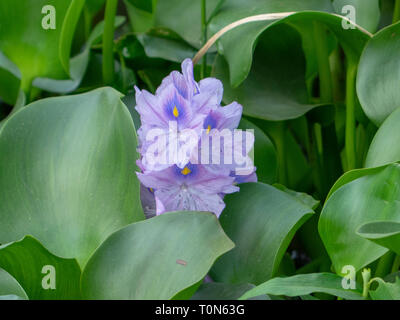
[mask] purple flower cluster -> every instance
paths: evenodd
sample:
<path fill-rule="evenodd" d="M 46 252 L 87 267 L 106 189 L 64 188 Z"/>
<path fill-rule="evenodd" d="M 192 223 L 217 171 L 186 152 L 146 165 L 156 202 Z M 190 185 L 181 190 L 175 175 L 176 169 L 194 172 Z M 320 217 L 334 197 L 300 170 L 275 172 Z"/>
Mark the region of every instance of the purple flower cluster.
<path fill-rule="evenodd" d="M 221 106 L 223 91 L 222 83 L 218 80 L 213 78 L 205 78 L 198 83 L 194 80 L 193 71 L 193 64 L 189 58 L 182 62 L 182 73 L 174 71 L 164 79 L 154 95 L 144 90 L 136 88 L 136 109 L 140 116 L 142 126 L 138 129 L 140 158 L 138 165 L 142 172 L 137 175 L 142 184 L 154 195 L 157 215 L 165 212 L 186 210 L 209 211 L 219 216 L 225 206 L 223 199 L 224 195 L 238 191 L 237 183 L 257 181 L 254 167 L 244 175 L 238 175 L 237 164 L 233 161 L 221 161 L 217 163 L 200 161 L 198 155 L 203 145 L 202 142 L 223 130 L 233 133 L 238 126 L 242 115 L 242 106 L 235 102 L 225 106 Z M 172 161 L 161 163 L 151 163 L 144 155 L 149 152 L 153 141 L 148 139 L 149 134 L 157 130 L 163 134 L 168 135 L 171 131 L 171 123 L 174 123 L 178 135 L 189 129 L 197 134 L 198 138 L 194 147 L 182 157 L 177 157 Z M 242 147 L 245 141 L 253 145 L 255 137 L 247 132 L 244 136 L 239 131 L 239 139 L 227 144 L 215 146 L 211 144 L 209 160 L 216 154 L 221 155 L 228 150 L 233 155 L 239 151 L 243 157 Z M 166 146 L 157 153 L 168 153 L 169 148 L 168 141 Z M 248 161 L 247 149 L 244 155 Z"/>

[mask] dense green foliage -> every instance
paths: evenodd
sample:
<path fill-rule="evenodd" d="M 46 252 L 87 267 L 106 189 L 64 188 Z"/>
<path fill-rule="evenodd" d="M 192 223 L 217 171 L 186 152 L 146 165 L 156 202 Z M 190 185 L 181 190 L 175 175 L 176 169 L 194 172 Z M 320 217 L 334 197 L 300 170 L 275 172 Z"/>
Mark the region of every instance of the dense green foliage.
<path fill-rule="evenodd" d="M 400 0 L 17 0 L 0 0 L 0 299 L 374 299 L 400 299 L 400 164 L 400 110 Z M 139 117 L 135 109 L 134 85 L 154 93 L 164 77 L 179 67 L 184 58 L 192 58 L 212 36 L 229 24 L 249 16 L 288 12 L 282 19 L 255 21 L 240 25 L 220 36 L 195 66 L 195 78 L 216 77 L 224 83 L 223 104 L 236 101 L 243 105 L 242 129 L 253 129 L 255 134 L 254 157 L 259 182 L 240 185 L 240 191 L 224 197 L 226 206 L 219 219 L 209 212 L 169 212 L 146 220 L 140 197 L 141 188 L 137 175 Z"/>

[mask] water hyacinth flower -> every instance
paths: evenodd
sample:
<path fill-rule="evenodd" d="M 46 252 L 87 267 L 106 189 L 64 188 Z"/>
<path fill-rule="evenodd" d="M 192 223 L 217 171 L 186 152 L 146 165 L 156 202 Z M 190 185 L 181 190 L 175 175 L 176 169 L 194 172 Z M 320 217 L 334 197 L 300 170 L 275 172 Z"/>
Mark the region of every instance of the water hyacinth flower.
<path fill-rule="evenodd" d="M 192 60 L 187 59 L 182 62 L 182 73 L 174 71 L 164 79 L 154 95 L 146 91 L 136 88 L 136 109 L 140 116 L 141 126 L 138 131 L 140 159 L 138 165 L 142 172 L 136 174 L 146 191 L 146 202 L 156 206 L 156 215 L 171 211 L 209 211 L 219 216 L 224 208 L 223 195 L 239 191 L 238 183 L 257 181 L 254 167 L 248 154 L 254 143 L 254 136 L 247 131 L 243 136 L 242 131 L 237 130 L 242 114 L 242 106 L 236 102 L 221 107 L 223 87 L 219 80 L 212 78 L 205 78 L 198 83 L 194 80 Z M 197 138 L 190 144 L 183 138 L 188 131 Z M 224 133 L 224 143 L 216 143 L 215 137 L 219 138 L 220 132 Z M 154 156 L 165 161 L 151 161 L 149 155 Z M 248 172 L 242 173 L 238 168 L 245 165 Z M 155 140 L 159 145 L 154 153 Z M 219 159 L 215 164 L 214 158 Z M 153 195 L 154 201 L 150 200 Z M 231 161 L 227 155 L 231 156 Z"/>

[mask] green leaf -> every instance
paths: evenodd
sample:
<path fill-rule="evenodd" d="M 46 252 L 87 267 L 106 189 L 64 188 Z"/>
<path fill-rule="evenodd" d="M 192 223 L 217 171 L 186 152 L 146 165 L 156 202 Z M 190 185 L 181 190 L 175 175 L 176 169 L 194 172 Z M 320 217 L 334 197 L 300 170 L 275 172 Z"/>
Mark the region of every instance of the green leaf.
<path fill-rule="evenodd" d="M 254 130 L 255 139 L 254 148 L 254 163 L 257 169 L 256 171 L 257 175 L 258 181 L 266 183 L 272 183 L 276 181 L 277 173 L 277 158 L 276 154 L 275 149 L 271 141 L 265 133 L 258 127 L 250 121 L 246 119 L 242 118 L 238 127 L 243 130 Z"/>
<path fill-rule="evenodd" d="M 2 0 L 0 4 L 0 37 L 2 40 L 0 43 L 0 50 L 21 70 L 24 90 L 29 90 L 30 82 L 36 77 L 45 77 L 58 79 L 66 77 L 65 64 L 66 54 L 69 53 L 70 38 L 74 32 L 75 24 L 64 25 L 64 20 L 67 16 L 67 12 L 71 6 L 71 16 L 66 20 L 73 22 L 74 17 L 78 12 L 75 7 L 80 0 L 67 1 L 63 0 L 55 0 L 50 3 L 46 0 L 22 0 L 18 1 L 10 0 Z M 48 5 L 54 6 L 55 16 L 56 29 L 44 29 L 42 26 L 42 19 L 46 23 L 46 18 L 50 11 L 41 11 Z M 59 51 L 64 49 L 66 52 Z"/>
<path fill-rule="evenodd" d="M 299 192 L 289 189 L 285 186 L 280 184 L 274 184 L 273 186 L 278 189 L 289 194 L 290 195 L 306 206 L 314 210 L 319 206 L 320 201 L 315 199 L 311 196 L 305 193 Z"/>
<path fill-rule="evenodd" d="M 17 67 L 0 51 L 0 98 L 5 102 L 10 105 L 14 105 L 17 99 L 20 86 L 20 73 Z"/>
<path fill-rule="evenodd" d="M 245 293 L 240 299 L 243 300 L 264 294 L 292 296 L 301 296 L 313 293 L 325 293 L 350 300 L 359 300 L 363 299 L 361 292 L 358 290 L 344 289 L 342 286 L 342 282 L 343 278 L 337 275 L 329 273 L 314 273 L 310 274 L 306 274 L 283 278 L 275 278 L 268 281 Z"/>
<path fill-rule="evenodd" d="M 400 110 L 395 110 L 391 115 L 387 117 L 376 133 L 370 145 L 365 163 L 365 167 L 375 167 L 398 161 L 400 160 L 400 147 L 399 143 L 400 136 L 400 132 L 398 129 L 400 118 Z"/>
<path fill-rule="evenodd" d="M 364 238 L 370 240 L 399 254 L 400 254 L 400 222 L 392 221 L 375 221 L 377 222 L 372 222 L 361 225 L 357 230 L 357 234 Z"/>
<path fill-rule="evenodd" d="M 144 33 L 150 30 L 154 25 L 154 13 L 138 8 L 133 5 L 130 0 L 124 0 L 124 2 L 129 18 L 133 31 L 139 33 Z M 156 1 L 158 0 L 152 0 L 152 2 Z"/>
<path fill-rule="evenodd" d="M 126 0 L 130 3 L 137 8 L 143 10 L 143 11 L 152 12 L 153 10 L 153 1 L 145 0 Z"/>
<path fill-rule="evenodd" d="M 151 32 L 152 33 L 142 34 L 137 36 L 144 49 L 147 56 L 151 58 L 160 58 L 174 62 L 181 63 L 184 59 L 188 58 L 192 58 L 196 52 L 194 48 L 190 46 L 185 42 L 180 39 L 168 38 L 163 35 L 166 29 L 158 29 Z"/>
<path fill-rule="evenodd" d="M 298 228 L 313 214 L 312 210 L 286 193 L 266 184 L 256 183 L 240 184 L 240 193 L 228 195 L 224 198 L 226 207 L 220 217 L 220 222 L 226 233 L 234 242 L 236 247 L 218 260 L 211 270 L 211 276 L 216 282 L 237 283 L 246 283 L 260 284 L 275 275 L 286 250 Z"/>
<path fill-rule="evenodd" d="M 38 88 L 40 88 L 47 91 L 59 93 L 68 93 L 74 91 L 80 84 L 87 70 L 89 62 L 91 46 L 96 43 L 100 40 L 104 30 L 104 21 L 101 21 L 96 25 L 88 39 L 87 43 L 86 43 L 82 52 L 72 58 L 71 59 L 69 65 L 70 69 L 69 73 L 71 79 L 61 80 L 46 78 L 37 78 L 33 81 L 33 85 Z M 121 26 L 125 21 L 125 17 L 117 16 L 115 19 L 115 28 Z"/>
<path fill-rule="evenodd" d="M 89 11 L 90 16 L 93 17 L 103 6 L 105 2 L 105 0 L 86 0 L 85 2 L 85 6 L 86 6 L 88 11 Z"/>
<path fill-rule="evenodd" d="M 400 300 L 400 280 L 397 276 L 395 283 L 391 283 L 383 281 L 382 279 L 378 278 L 373 279 L 376 283 L 377 281 L 379 285 L 377 289 L 369 291 L 370 297 L 371 295 L 372 300 Z"/>
<path fill-rule="evenodd" d="M 210 283 L 204 283 L 193 296 L 190 300 L 236 300 L 240 297 L 246 292 L 250 290 L 256 286 L 247 283 L 241 284 L 233 284 L 212 282 Z M 257 300 L 271 300 L 265 295 L 260 296 L 262 297 L 257 297 Z"/>
<path fill-rule="evenodd" d="M 400 165 L 396 164 L 391 164 L 384 167 L 378 168 L 359 170 L 360 177 L 346 183 L 336 190 L 329 198 L 324 205 L 319 222 L 319 232 L 337 273 L 341 273 L 342 268 L 346 265 L 352 265 L 357 271 L 382 256 L 388 250 L 376 244 L 357 235 L 356 232 L 360 225 L 379 220 L 391 220 L 400 222 L 400 208 L 398 205 L 400 198 Z M 355 178 L 354 174 L 350 174 Z"/>
<path fill-rule="evenodd" d="M 124 0 L 132 26 L 134 31 L 140 33 L 144 33 L 148 31 L 152 28 L 166 28 L 172 30 L 193 47 L 200 48 L 204 43 L 201 16 L 202 9 L 201 6 L 202 0 L 156 0 L 151 1 L 133 0 Z M 206 17 L 207 21 L 211 19 L 220 6 L 223 0 L 206 0 Z M 152 10 L 149 9 L 152 3 Z"/>
<path fill-rule="evenodd" d="M 379 126 L 392 112 L 400 106 L 400 92 L 398 89 L 398 83 L 400 80 L 400 74 L 398 71 L 400 68 L 400 62 L 398 58 L 400 51 L 400 24 L 396 23 L 378 32 L 374 36 L 368 43 L 362 55 L 359 66 L 357 78 L 357 91 L 360 102 L 365 113 L 369 119 Z"/>
<path fill-rule="evenodd" d="M 238 88 L 232 88 L 229 82 L 229 73 L 228 66 L 221 56 L 217 58 L 213 70 L 213 75 L 224 83 L 224 102 L 237 101 L 243 105 L 243 113 L 254 118 L 277 121 L 296 118 L 304 114 L 316 106 L 308 103 L 308 97 L 305 79 L 306 68 L 300 35 L 296 30 L 285 25 L 280 25 L 259 37 L 251 71 L 246 80 Z M 238 67 L 243 65 L 243 61 L 236 61 Z M 230 74 L 232 76 L 232 67 Z"/>
<path fill-rule="evenodd" d="M 379 0 L 334 0 L 333 5 L 337 13 L 346 16 L 349 12 L 346 10 L 342 11 L 345 6 L 349 5 L 353 6 L 355 10 L 355 14 L 356 22 L 359 26 L 363 27 L 372 33 L 374 33 L 378 26 L 380 18 L 380 11 Z"/>
<path fill-rule="evenodd" d="M 347 184 L 361 177 L 381 172 L 382 170 L 386 168 L 386 166 L 382 166 L 380 167 L 371 168 L 363 169 L 357 169 L 349 171 L 342 175 L 335 183 L 330 190 L 329 195 L 328 193 L 327 199 L 337 190 L 346 184 Z"/>
<path fill-rule="evenodd" d="M 63 66 L 66 73 L 69 74 L 69 67 L 71 48 L 72 43 L 75 29 L 77 25 L 81 12 L 85 3 L 85 0 L 72 0 L 67 12 L 64 20 L 62 26 L 60 37 L 59 50 L 60 60 Z"/>
<path fill-rule="evenodd" d="M 31 236 L 26 236 L 23 240 L 0 246 L 0 266 L 15 278 L 23 288 L 30 299 L 35 300 L 64 299 L 80 299 L 80 281 L 81 271 L 76 259 L 63 259 L 52 254 L 39 242 Z M 54 281 L 55 289 L 43 287 L 43 284 L 48 285 L 48 277 L 54 275 Z"/>
<path fill-rule="evenodd" d="M 233 244 L 225 234 L 214 215 L 210 213 L 200 212 L 175 212 L 163 214 L 145 221 L 133 224 L 111 235 L 99 248 L 90 259 L 82 275 L 82 290 L 85 298 L 92 299 L 170 299 L 183 290 L 200 281 L 207 273 L 216 259 L 221 255 L 233 248 Z"/>
<path fill-rule="evenodd" d="M 139 182 L 135 174 L 137 154 L 136 150 L 137 140 L 133 123 L 128 110 L 120 100 L 121 94 L 110 88 L 101 88 L 84 94 L 39 100 L 23 108 L 12 116 L 1 129 L 0 134 L 0 232 L 0 243 L 6 243 L 18 240 L 28 234 L 34 236 L 49 250 L 58 256 L 66 258 L 76 258 L 82 267 L 94 250 L 114 231 L 128 224 L 144 218 L 139 199 Z"/>
<path fill-rule="evenodd" d="M 23 289 L 15 278 L 14 278 L 8 273 L 4 270 L 0 268 L 0 300 L 9 300 L 20 299 L 24 300 L 28 299 L 28 297 Z"/>
<path fill-rule="evenodd" d="M 189 1 L 185 0 L 158 0 L 156 9 L 155 10 L 155 26 L 160 27 L 164 27 L 172 30 L 178 34 L 187 42 L 196 48 L 200 48 L 204 44 L 201 17 L 201 4 L 202 0 L 193 0 Z M 211 18 L 215 11 L 219 6 L 222 0 L 206 0 L 206 17 L 207 21 Z"/>
<path fill-rule="evenodd" d="M 307 21 L 310 23 L 318 22 L 324 25 L 335 35 L 345 51 L 347 56 L 351 57 L 353 61 L 357 61 L 367 40 L 371 35 L 367 32 L 362 31 L 358 28 L 345 30 L 342 26 L 342 18 L 338 16 L 329 14 L 324 12 L 299 12 L 286 18 L 276 21 L 269 21 L 253 22 L 242 25 L 228 32 L 221 37 L 218 43 L 218 52 L 224 55 L 229 65 L 230 77 L 230 82 L 232 87 L 236 87 L 245 80 L 251 69 L 254 48 L 260 35 L 269 28 L 277 24 L 286 23 L 293 25 L 299 23 L 302 25 Z M 253 7 L 246 5 L 246 10 L 223 10 L 210 22 L 210 28 L 214 34 L 227 25 L 242 18 L 249 16 L 258 14 L 307 10 L 331 11 L 332 9 L 330 1 L 310 0 L 306 1 L 288 0 L 284 1 L 280 0 L 274 0 L 272 1 L 264 2 L 258 6 Z M 281 35 L 276 34 L 277 38 Z"/>

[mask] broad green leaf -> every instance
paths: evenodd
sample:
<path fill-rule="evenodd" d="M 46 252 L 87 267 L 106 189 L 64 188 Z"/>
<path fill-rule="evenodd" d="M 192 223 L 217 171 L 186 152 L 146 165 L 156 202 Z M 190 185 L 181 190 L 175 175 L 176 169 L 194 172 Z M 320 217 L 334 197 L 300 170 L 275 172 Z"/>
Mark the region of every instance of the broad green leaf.
<path fill-rule="evenodd" d="M 210 213 L 200 212 L 174 212 L 164 214 L 126 227 L 110 236 L 99 248 L 90 259 L 82 275 L 82 290 L 85 298 L 92 299 L 170 299 L 183 290 L 200 281 L 207 273 L 216 259 L 221 255 L 233 248 L 234 244 L 225 234 L 214 215 Z"/>
<path fill-rule="evenodd" d="M 395 110 L 392 114 L 387 117 L 378 130 L 373 139 L 370 145 L 365 163 L 365 167 L 375 167 L 387 164 L 396 161 L 400 161 L 400 147 L 399 143 L 400 135 L 399 125 L 400 117 L 400 110 Z"/>
<path fill-rule="evenodd" d="M 247 23 L 236 28 L 223 35 L 218 42 L 218 52 L 224 55 L 229 65 L 230 77 L 230 82 L 233 87 L 236 87 L 245 80 L 251 69 L 254 48 L 260 35 L 269 28 L 277 24 L 286 23 L 293 25 L 307 21 L 311 23 L 317 22 L 327 27 L 337 38 L 339 42 L 343 47 L 347 56 L 352 58 L 353 61 L 357 61 L 367 40 L 371 37 L 368 32 L 359 28 L 345 30 L 342 25 L 343 18 L 323 12 L 299 12 L 286 18 L 276 21 L 266 21 Z M 253 7 L 247 6 L 247 10 L 224 10 L 212 19 L 210 26 L 212 33 L 215 33 L 227 25 L 242 18 L 249 16 L 258 14 L 307 10 L 331 11 L 332 9 L 330 1 L 310 0 L 306 1 L 288 0 L 284 1 L 280 0 L 273 0 L 261 4 L 257 7 Z M 279 38 L 279 33 L 275 35 Z"/>
<path fill-rule="evenodd" d="M 39 100 L 23 108 L 12 116 L 0 129 L 0 230 L 0 243 L 6 243 L 18 240 L 28 234 L 38 239 L 49 251 L 58 256 L 66 258 L 76 258 L 82 267 L 94 250 L 114 231 L 128 224 L 144 218 L 139 199 L 139 182 L 135 174 L 137 154 L 136 150 L 137 140 L 133 123 L 128 110 L 120 100 L 121 94 L 110 88 L 101 88 L 84 94 Z"/>
<path fill-rule="evenodd" d="M 202 0 L 193 0 L 189 1 L 185 0 L 158 0 L 155 12 L 155 26 L 160 27 L 165 27 L 172 30 L 178 34 L 187 42 L 196 48 L 200 48 L 204 42 L 201 20 L 201 4 Z M 206 0 L 206 15 L 207 21 L 211 18 L 215 11 L 219 6 L 222 0 Z"/>
<path fill-rule="evenodd" d="M 243 300 L 264 294 L 292 296 L 301 296 L 313 293 L 325 293 L 350 300 L 359 300 L 363 299 L 361 292 L 358 290 L 344 289 L 342 286 L 342 282 L 343 278 L 335 274 L 327 273 L 314 273 L 310 274 L 306 274 L 283 278 L 275 278 L 268 281 L 245 293 L 240 299 Z"/>
<path fill-rule="evenodd" d="M 263 131 L 250 121 L 246 119 L 242 118 L 239 125 L 239 128 L 245 130 L 249 129 L 254 131 L 255 138 L 254 149 L 254 163 L 257 169 L 256 171 L 257 175 L 258 181 L 266 183 L 273 183 L 276 181 L 277 173 L 277 161 L 275 149 L 271 141 L 268 137 Z"/>
<path fill-rule="evenodd" d="M 398 83 L 400 80 L 400 62 L 398 58 L 400 51 L 400 22 L 386 28 L 378 32 L 374 36 L 368 43 L 362 55 L 359 66 L 357 78 L 357 91 L 360 102 L 365 113 L 369 119 L 379 126 L 392 112 L 400 106 L 400 92 L 398 89 Z"/>
<path fill-rule="evenodd" d="M 150 30 L 154 25 L 154 13 L 138 8 L 133 5 L 130 0 L 124 0 L 124 2 L 129 18 L 133 31 L 139 33 L 144 33 Z M 158 0 L 152 0 L 152 2 L 156 1 Z"/>
<path fill-rule="evenodd" d="M 372 222 L 361 225 L 357 230 L 357 234 L 364 238 L 370 240 L 399 254 L 400 254 L 400 223 L 395 221 L 375 221 L 377 222 Z"/>
<path fill-rule="evenodd" d="M 243 113 L 248 116 L 261 119 L 276 121 L 297 118 L 316 106 L 309 103 L 305 78 L 306 67 L 300 35 L 297 31 L 287 25 L 279 25 L 258 38 L 258 42 L 254 55 L 252 68 L 246 80 L 236 88 L 232 88 L 229 82 L 229 73 L 228 66 L 223 57 L 219 56 L 214 64 L 213 75 L 224 83 L 224 101 L 237 101 L 243 105 Z M 242 65 L 241 61 L 236 62 Z"/>
<path fill-rule="evenodd" d="M 357 229 L 363 224 L 380 220 L 387 220 L 400 222 L 400 164 L 391 164 L 381 168 L 377 168 L 360 170 L 359 173 L 363 173 L 360 177 L 348 182 L 336 190 L 329 198 L 324 205 L 319 222 L 319 232 L 337 273 L 341 273 L 342 268 L 346 265 L 352 265 L 357 271 L 382 256 L 388 250 L 356 234 Z"/>
<path fill-rule="evenodd" d="M 213 267 L 210 274 L 214 281 L 228 283 L 248 283 L 259 284 L 269 279 L 276 274 L 283 256 L 297 229 L 313 214 L 312 210 L 289 195 L 269 185 L 258 183 L 248 183 L 240 185 L 240 192 L 235 194 L 227 195 L 224 199 L 226 207 L 220 217 L 220 222 L 226 233 L 236 245 L 234 249 L 220 258 Z"/>
<path fill-rule="evenodd" d="M 0 300 L 10 300 L 21 299 L 25 300 L 29 298 L 28 297 L 25 292 L 24 290 L 15 278 L 14 278 L 8 273 L 4 270 L 0 268 Z"/>
<path fill-rule="evenodd" d="M 189 44 L 196 48 L 200 48 L 204 42 L 204 36 L 202 28 L 201 15 L 202 10 L 201 6 L 202 0 L 155 0 L 157 1 L 124 0 L 129 15 L 133 30 L 136 32 L 143 33 L 148 31 L 152 28 L 166 28 L 175 32 Z M 206 0 L 206 15 L 207 21 L 214 15 L 224 0 Z"/>
<path fill-rule="evenodd" d="M 315 210 L 318 206 L 320 202 L 309 195 L 305 193 L 299 192 L 289 189 L 285 186 L 280 184 L 274 184 L 273 186 L 278 189 L 287 193 L 298 200 L 298 201 L 307 206 L 313 210 Z"/>
<path fill-rule="evenodd" d="M 23 240 L 0 246 L 0 266 L 15 278 L 23 288 L 28 296 L 31 300 L 70 299 L 80 299 L 80 281 L 81 271 L 76 259 L 63 259 L 52 254 L 39 242 L 31 236 L 26 236 Z"/>
<path fill-rule="evenodd" d="M 75 0 L 71 1 L 63 0 L 54 0 L 50 3 L 46 0 L 22 0 L 18 1 L 10 0 L 2 0 L 0 3 L 0 50 L 19 68 L 23 82 L 22 86 L 24 90 L 28 89 L 32 80 L 36 77 L 45 77 L 59 79 L 65 78 L 67 74 L 65 67 L 68 63 L 65 59 L 70 58 L 65 56 L 69 51 L 70 39 L 74 31 L 75 25 L 74 21 L 75 17 L 79 12 L 78 8 L 82 0 Z M 51 26 L 51 22 L 55 20 L 55 29 L 46 26 Z M 69 17 L 66 21 L 71 24 L 64 24 L 65 20 L 69 13 Z M 43 28 L 44 25 L 47 29 Z"/>
<path fill-rule="evenodd" d="M 382 167 L 378 167 L 363 169 L 357 169 L 349 171 L 342 175 L 335 183 L 330 190 L 329 195 L 328 193 L 327 199 L 337 190 L 346 184 L 347 184 L 361 177 L 369 175 L 376 173 L 378 173 L 387 167 L 385 166 L 380 166 Z"/>
<path fill-rule="evenodd" d="M 392 283 L 386 282 L 379 278 L 376 278 L 373 280 L 379 284 L 377 289 L 369 291 L 370 296 L 374 300 L 400 300 L 400 279 L 397 277 L 394 283 Z"/>
<path fill-rule="evenodd" d="M 196 53 L 195 49 L 180 39 L 172 38 L 168 38 L 162 35 L 163 32 L 167 32 L 163 29 L 158 29 L 157 31 L 153 30 L 153 32 L 145 34 L 138 35 L 138 38 L 144 49 L 147 56 L 151 58 L 160 58 L 174 62 L 181 63 L 184 59 L 188 58 L 192 58 Z"/>
<path fill-rule="evenodd" d="M 236 300 L 240 297 L 246 292 L 250 290 L 256 286 L 247 283 L 241 284 L 233 284 L 223 283 L 211 282 L 202 284 L 196 293 L 192 296 L 191 300 Z M 269 300 L 268 296 L 264 295 L 255 298 L 258 300 Z"/>
<path fill-rule="evenodd" d="M 59 80 L 47 78 L 37 78 L 33 81 L 33 85 L 38 88 L 40 88 L 47 91 L 61 93 L 68 93 L 74 91 L 80 84 L 84 76 L 87 69 L 89 63 L 90 53 L 91 46 L 96 43 L 100 40 L 104 30 L 104 21 L 102 21 L 96 25 L 88 39 L 87 43 L 86 43 L 82 52 L 72 58 L 71 59 L 69 64 L 70 70 L 70 79 L 63 80 Z M 115 19 L 115 28 L 121 26 L 125 21 L 125 17 L 117 16 Z"/>
<path fill-rule="evenodd" d="M 346 6 L 351 6 L 354 8 L 355 18 L 355 22 L 362 27 L 373 33 L 375 32 L 378 26 L 380 18 L 380 13 L 379 0 L 334 0 L 333 5 L 337 13 L 346 16 L 350 13 Z"/>

